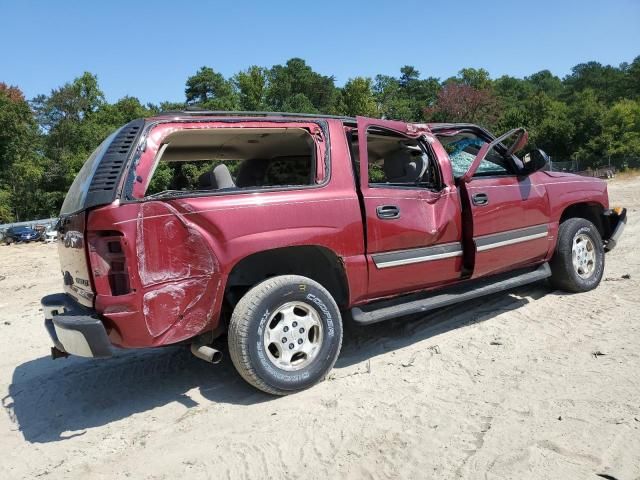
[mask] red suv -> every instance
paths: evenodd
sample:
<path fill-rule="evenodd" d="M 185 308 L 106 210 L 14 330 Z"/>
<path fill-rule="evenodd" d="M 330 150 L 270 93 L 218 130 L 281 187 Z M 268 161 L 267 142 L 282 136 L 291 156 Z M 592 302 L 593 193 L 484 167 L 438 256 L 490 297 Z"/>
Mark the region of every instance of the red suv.
<path fill-rule="evenodd" d="M 273 394 L 287 394 L 309 387 L 324 378 L 333 366 L 341 348 L 343 316 L 348 313 L 355 323 L 366 324 L 424 311 L 547 278 L 558 288 L 577 293 L 595 288 L 603 276 L 604 252 L 615 247 L 626 221 L 626 209 L 609 207 L 605 181 L 546 170 L 546 155 L 537 149 L 520 158 L 514 154 L 528 142 L 526 132 L 519 128 L 497 138 L 478 126 L 467 124 L 415 124 L 384 120 L 279 113 L 177 112 L 131 122 L 108 137 L 88 159 L 65 197 L 57 230 L 65 293 L 44 297 L 45 325 L 54 343 L 53 356 L 109 357 L 114 347 L 135 348 L 187 343 L 196 356 L 215 363 L 222 357 L 213 341 L 226 333 L 230 356 L 239 373 L 255 387 Z"/>

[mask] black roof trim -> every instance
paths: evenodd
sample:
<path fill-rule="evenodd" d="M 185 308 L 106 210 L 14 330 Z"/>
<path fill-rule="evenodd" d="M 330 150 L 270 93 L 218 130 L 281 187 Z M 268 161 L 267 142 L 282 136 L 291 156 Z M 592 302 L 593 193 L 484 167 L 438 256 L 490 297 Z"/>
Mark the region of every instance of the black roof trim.
<path fill-rule="evenodd" d="M 354 122 L 356 121 L 355 117 L 335 115 L 317 114 L 304 113 L 249 111 L 218 111 L 196 110 L 178 110 L 176 111 L 167 111 L 161 112 L 154 117 L 178 116 L 191 117 L 213 116 L 218 117 L 236 117 L 240 116 L 251 117 L 282 117 L 318 119 L 333 119 Z"/>

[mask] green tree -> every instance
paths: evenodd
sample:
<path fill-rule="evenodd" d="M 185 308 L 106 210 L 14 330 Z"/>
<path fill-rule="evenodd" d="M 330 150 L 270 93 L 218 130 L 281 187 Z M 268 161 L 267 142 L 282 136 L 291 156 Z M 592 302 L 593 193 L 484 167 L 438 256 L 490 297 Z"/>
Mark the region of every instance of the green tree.
<path fill-rule="evenodd" d="M 53 90 L 49 96 L 41 95 L 35 98 L 32 103 L 40 127 L 46 134 L 43 139 L 44 155 L 52 161 L 48 173 L 48 177 L 52 189 L 57 184 L 62 193 L 66 190 L 89 154 L 109 133 L 109 127 L 97 125 L 93 122 L 96 112 L 105 105 L 104 93 L 100 90 L 96 75 L 85 72 L 83 75 L 57 89 Z"/>
<path fill-rule="evenodd" d="M 373 87 L 374 95 L 378 104 L 378 110 L 381 116 L 388 119 L 404 120 L 409 121 L 414 120 L 413 104 L 411 105 L 410 99 L 405 96 L 399 81 L 397 78 L 385 75 L 376 75 Z"/>
<path fill-rule="evenodd" d="M 510 107 L 514 106 L 528 98 L 535 92 L 532 83 L 525 80 L 506 75 L 505 75 L 493 81 L 493 90 L 496 96 L 502 101 L 505 106 Z"/>
<path fill-rule="evenodd" d="M 533 93 L 538 93 L 543 92 L 548 96 L 555 99 L 559 98 L 565 89 L 563 82 L 560 78 L 554 75 L 548 70 L 543 70 L 525 78 L 525 81 L 532 87 Z"/>
<path fill-rule="evenodd" d="M 482 68 L 478 69 L 472 68 L 464 68 L 460 70 L 456 79 L 458 83 L 472 87 L 478 90 L 483 90 L 491 87 L 491 79 L 488 71 Z"/>
<path fill-rule="evenodd" d="M 398 82 L 400 87 L 400 94 L 410 106 L 411 110 L 411 117 L 407 120 L 418 121 L 423 119 L 423 110 L 425 106 L 433 105 L 441 88 L 440 82 L 437 78 L 431 77 L 424 79 L 420 79 L 420 72 L 412 66 L 406 65 L 400 69 L 401 75 Z"/>
<path fill-rule="evenodd" d="M 528 99 L 526 107 L 529 120 L 530 142 L 535 146 L 541 148 L 558 160 L 569 160 L 573 152 L 572 145 L 572 140 L 575 130 L 575 126 L 571 119 L 569 109 L 565 103 L 550 97 L 545 92 L 541 92 Z"/>
<path fill-rule="evenodd" d="M 622 97 L 625 90 L 625 73 L 622 69 L 592 61 L 593 62 L 582 63 L 577 65 L 572 68 L 572 73 L 563 79 L 568 93 L 579 92 L 589 88 L 595 91 L 600 99 L 609 104 Z"/>
<path fill-rule="evenodd" d="M 185 88 L 186 102 L 189 105 L 196 105 L 202 108 L 214 110 L 237 110 L 239 101 L 238 96 L 235 90 L 232 82 L 224 78 L 222 74 L 215 72 L 212 68 L 203 66 L 197 73 L 187 79 Z"/>
<path fill-rule="evenodd" d="M 496 125 L 497 131 L 504 132 L 522 126 L 529 127 L 529 117 L 525 105 L 525 101 L 532 96 L 534 91 L 532 85 L 525 80 L 505 75 L 493 81 L 493 93 L 497 99 L 499 112 L 498 119 Z"/>
<path fill-rule="evenodd" d="M 113 104 L 103 104 L 96 112 L 92 119 L 95 123 L 104 125 L 107 128 L 104 130 L 112 130 L 121 126 L 135 119 L 147 117 L 152 115 L 158 111 L 154 107 L 143 106 L 139 100 L 134 97 L 126 96 L 119 100 Z"/>
<path fill-rule="evenodd" d="M 261 67 L 255 66 L 251 66 L 246 70 L 240 72 L 234 76 L 233 81 L 239 93 L 240 110 L 253 111 L 262 111 L 267 109 L 268 74 L 267 70 Z"/>
<path fill-rule="evenodd" d="M 604 146 L 600 140 L 603 128 L 603 120 L 606 113 L 606 106 L 599 100 L 595 91 L 589 88 L 579 92 L 575 92 L 567 105 L 570 117 L 574 123 L 575 129 L 571 141 L 575 156 L 583 163 L 590 163 L 596 161 L 604 154 L 603 150 Z"/>
<path fill-rule="evenodd" d="M 267 91 L 266 100 L 270 110 L 309 113 L 337 113 L 340 98 L 338 90 L 335 85 L 334 77 L 321 75 L 313 70 L 302 58 L 292 58 L 283 65 L 275 65 L 267 73 L 269 87 Z"/>
<path fill-rule="evenodd" d="M 105 103 L 104 93 L 99 88 L 97 76 L 88 72 L 57 89 L 52 90 L 50 96 L 39 95 L 31 102 L 35 111 L 39 125 L 47 131 L 65 122 L 80 122 L 89 116 Z"/>
<path fill-rule="evenodd" d="M 40 190 L 40 181 L 43 171 L 42 162 L 39 162 L 39 140 L 37 128 L 32 112 L 21 91 L 16 87 L 10 87 L 0 82 L 0 223 L 23 220 L 27 219 L 38 212 L 38 202 L 37 197 Z"/>
<path fill-rule="evenodd" d="M 633 60 L 633 62 L 625 69 L 624 90 L 623 92 L 625 97 L 630 98 L 640 98 L 640 55 Z"/>
<path fill-rule="evenodd" d="M 372 89 L 372 82 L 371 78 L 357 77 L 348 81 L 342 89 L 342 98 L 341 113 L 351 116 L 361 115 L 362 116 L 377 116 L 378 111 L 375 98 Z"/>
<path fill-rule="evenodd" d="M 603 140 L 606 147 L 605 156 L 613 158 L 620 159 L 633 158 L 637 160 L 640 156 L 640 102 L 635 100 L 624 99 L 615 103 L 608 111 L 605 115 L 603 121 Z"/>

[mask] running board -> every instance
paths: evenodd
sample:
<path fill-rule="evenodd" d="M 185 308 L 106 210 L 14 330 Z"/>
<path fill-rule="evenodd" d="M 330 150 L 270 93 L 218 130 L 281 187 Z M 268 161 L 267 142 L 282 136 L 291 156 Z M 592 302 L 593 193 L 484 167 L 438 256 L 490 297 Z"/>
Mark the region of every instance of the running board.
<path fill-rule="evenodd" d="M 362 307 L 368 310 L 357 307 L 351 309 L 352 318 L 357 323 L 363 325 L 371 324 L 397 317 L 426 312 L 435 309 L 521 286 L 527 284 L 542 280 L 551 276 L 551 271 L 547 262 L 533 270 L 529 270 L 516 274 L 512 273 L 498 275 L 465 283 L 465 284 L 447 288 L 445 291 L 431 293 L 429 296 L 417 299 L 415 295 L 377 302 Z M 380 306 L 376 309 L 376 304 Z"/>

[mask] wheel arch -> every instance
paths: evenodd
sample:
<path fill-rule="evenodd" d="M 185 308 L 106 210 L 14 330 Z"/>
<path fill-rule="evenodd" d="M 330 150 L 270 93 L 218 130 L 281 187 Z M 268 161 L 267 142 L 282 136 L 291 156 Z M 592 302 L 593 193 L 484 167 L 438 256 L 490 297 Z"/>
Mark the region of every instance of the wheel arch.
<path fill-rule="evenodd" d="M 605 209 L 603 205 L 597 202 L 581 202 L 577 203 L 574 203 L 565 207 L 559 219 L 559 224 L 570 218 L 583 218 L 593 223 L 603 239 L 607 239 L 610 234 L 608 227 L 608 223 L 604 220 Z"/>
<path fill-rule="evenodd" d="M 230 306 L 234 306 L 246 291 L 261 281 L 275 276 L 292 274 L 304 276 L 316 281 L 328 290 L 340 307 L 346 307 L 349 301 L 349 290 L 347 276 L 343 260 L 334 251 L 326 247 L 318 245 L 302 245 L 276 248 L 253 253 L 237 261 L 228 275 L 225 290 L 225 302 Z"/>

